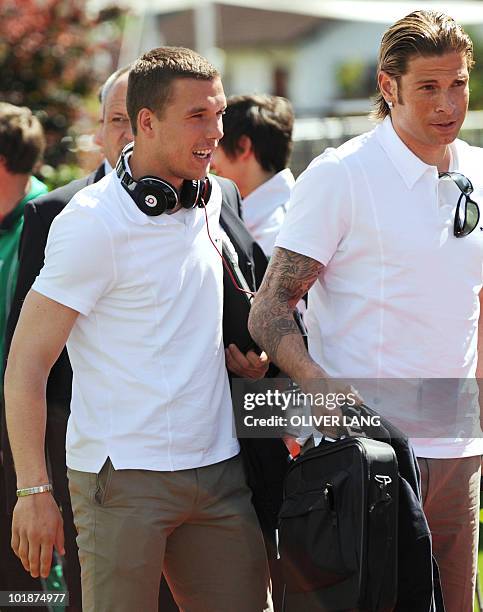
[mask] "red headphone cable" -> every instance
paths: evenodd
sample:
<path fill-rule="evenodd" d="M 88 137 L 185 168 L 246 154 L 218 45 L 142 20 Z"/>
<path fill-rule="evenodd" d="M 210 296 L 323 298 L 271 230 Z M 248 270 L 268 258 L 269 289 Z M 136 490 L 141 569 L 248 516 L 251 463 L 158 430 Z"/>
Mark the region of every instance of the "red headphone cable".
<path fill-rule="evenodd" d="M 229 265 L 226 261 L 223 255 L 218 248 L 215 243 L 211 236 L 209 226 L 208 217 L 206 209 L 206 205 L 203 198 L 201 201 L 205 216 L 206 226 L 207 231 L 209 239 L 215 249 L 221 258 L 224 266 L 227 271 L 234 286 L 237 290 L 253 298 L 255 296 L 255 292 L 249 291 L 244 289 L 239 286 L 231 270 Z"/>

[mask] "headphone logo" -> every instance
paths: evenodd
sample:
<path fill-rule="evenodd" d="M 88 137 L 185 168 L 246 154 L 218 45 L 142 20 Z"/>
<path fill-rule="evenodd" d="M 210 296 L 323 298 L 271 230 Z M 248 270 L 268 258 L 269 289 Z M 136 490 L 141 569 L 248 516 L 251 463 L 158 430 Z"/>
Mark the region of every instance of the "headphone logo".
<path fill-rule="evenodd" d="M 152 208 L 156 207 L 156 206 L 158 202 L 157 198 L 153 195 L 152 194 L 148 194 L 145 198 L 145 200 L 144 200 L 146 205 Z"/>

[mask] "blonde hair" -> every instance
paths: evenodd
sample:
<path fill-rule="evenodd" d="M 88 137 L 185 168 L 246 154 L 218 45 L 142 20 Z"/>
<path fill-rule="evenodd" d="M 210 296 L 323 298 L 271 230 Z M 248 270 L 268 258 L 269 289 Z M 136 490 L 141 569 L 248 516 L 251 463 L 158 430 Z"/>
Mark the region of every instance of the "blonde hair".
<path fill-rule="evenodd" d="M 406 73 L 409 60 L 415 56 L 438 56 L 450 52 L 462 53 L 466 58 L 468 71 L 474 66 L 473 49 L 473 44 L 467 33 L 449 16 L 441 12 L 425 10 L 419 10 L 411 13 L 393 24 L 385 33 L 382 39 L 379 52 L 377 74 L 382 71 L 397 80 Z M 379 90 L 374 102 L 373 118 L 383 120 L 390 112 L 389 106 Z"/>

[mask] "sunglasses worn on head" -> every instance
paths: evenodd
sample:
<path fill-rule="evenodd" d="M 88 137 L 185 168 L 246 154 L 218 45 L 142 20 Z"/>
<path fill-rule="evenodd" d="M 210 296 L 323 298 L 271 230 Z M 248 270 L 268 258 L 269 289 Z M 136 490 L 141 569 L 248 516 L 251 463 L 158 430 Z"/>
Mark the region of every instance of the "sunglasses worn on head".
<path fill-rule="evenodd" d="M 469 197 L 473 191 L 473 186 L 470 180 L 462 174 L 457 172 L 444 172 L 439 174 L 439 178 L 445 180 L 452 180 L 457 186 L 461 192 L 460 196 L 457 203 L 454 224 L 454 237 L 463 237 L 468 235 L 475 229 L 479 222 L 480 214 L 478 204 Z M 462 201 L 464 197 L 464 204 L 462 207 Z"/>

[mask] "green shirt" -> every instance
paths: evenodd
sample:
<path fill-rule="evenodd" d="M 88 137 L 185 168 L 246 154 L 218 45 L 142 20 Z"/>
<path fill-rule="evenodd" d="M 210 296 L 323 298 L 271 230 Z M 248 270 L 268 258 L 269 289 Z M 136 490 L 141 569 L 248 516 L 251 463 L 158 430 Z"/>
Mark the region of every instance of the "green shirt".
<path fill-rule="evenodd" d="M 0 225 L 0 369 L 0 390 L 3 385 L 3 374 L 6 324 L 17 281 L 18 269 L 18 248 L 23 225 L 23 215 L 25 204 L 29 201 L 48 192 L 48 188 L 32 175 L 30 189 L 28 193 L 16 207 L 5 217 Z"/>

